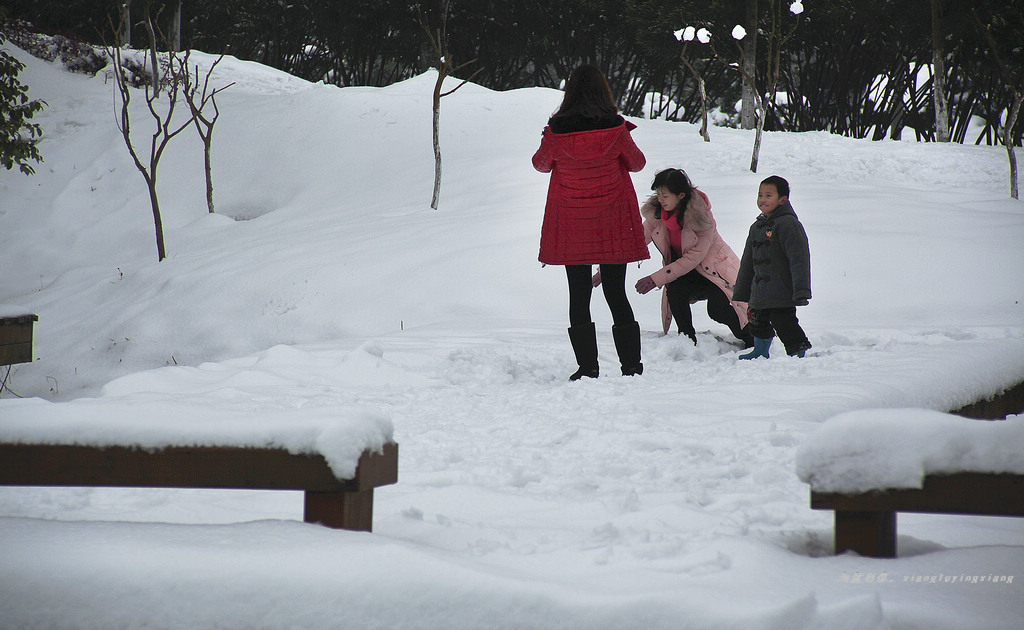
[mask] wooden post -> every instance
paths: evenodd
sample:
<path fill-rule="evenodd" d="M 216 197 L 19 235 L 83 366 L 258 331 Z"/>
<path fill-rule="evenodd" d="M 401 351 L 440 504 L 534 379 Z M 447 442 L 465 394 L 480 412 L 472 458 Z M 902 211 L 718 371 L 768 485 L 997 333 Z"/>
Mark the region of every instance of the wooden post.
<path fill-rule="evenodd" d="M 835 511 L 835 553 L 839 554 L 849 550 L 864 556 L 880 558 L 896 558 L 896 511 Z"/>
<path fill-rule="evenodd" d="M 353 482 L 356 487 L 343 491 L 333 491 L 307 490 L 304 494 L 304 521 L 310 523 L 318 523 L 328 527 L 359 531 L 372 531 L 373 504 L 373 489 L 378 486 L 397 483 L 398 459 L 398 444 L 389 443 L 384 446 L 382 453 L 367 451 L 361 455 Z"/>
<path fill-rule="evenodd" d="M 304 522 L 321 524 L 327 527 L 368 532 L 372 531 L 373 499 L 373 489 L 355 492 L 333 492 L 305 491 L 304 496 Z"/>

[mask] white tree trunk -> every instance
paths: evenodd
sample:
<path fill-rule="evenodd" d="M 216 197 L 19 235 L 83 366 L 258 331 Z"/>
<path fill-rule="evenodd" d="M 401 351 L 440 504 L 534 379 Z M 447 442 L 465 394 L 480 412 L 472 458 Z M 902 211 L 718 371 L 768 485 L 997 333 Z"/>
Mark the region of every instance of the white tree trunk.
<path fill-rule="evenodd" d="M 177 0 L 175 4 L 171 19 L 170 30 L 168 38 L 171 52 L 177 52 L 181 50 L 181 26 L 182 0 Z"/>
<path fill-rule="evenodd" d="M 153 24 L 150 3 L 144 4 L 145 16 L 145 26 L 148 34 L 150 45 L 149 51 L 151 58 L 152 71 L 153 91 L 154 97 L 160 93 L 161 77 L 157 46 L 157 40 L 155 30 Z"/>
<path fill-rule="evenodd" d="M 745 5 L 746 10 L 744 27 L 748 34 L 743 43 L 743 72 L 751 77 L 755 77 L 757 52 L 758 4 L 757 0 L 746 0 Z M 756 122 L 756 100 L 753 86 L 746 82 L 742 82 L 741 129 L 754 129 Z"/>
<path fill-rule="evenodd" d="M 130 7 L 131 5 L 131 0 L 125 0 L 122 6 L 121 21 L 117 46 L 121 48 L 130 47 L 131 43 L 131 28 L 132 24 Z"/>
<path fill-rule="evenodd" d="M 950 142 L 950 137 L 948 107 L 944 84 L 945 74 L 943 35 L 943 25 L 941 7 L 941 0 L 931 0 L 932 26 L 932 91 L 935 115 L 936 142 Z"/>
<path fill-rule="evenodd" d="M 703 78 L 689 61 L 686 55 L 685 45 L 681 58 L 683 63 L 698 82 L 699 93 L 701 98 L 702 116 L 702 125 L 699 133 L 706 143 L 711 141 L 708 129 L 707 100 L 705 82 Z"/>
<path fill-rule="evenodd" d="M 711 140 L 708 128 L 708 118 L 707 101 L 705 83 L 702 77 L 697 81 L 698 82 L 702 108 L 702 125 L 700 130 L 700 134 L 705 142 L 711 142 Z"/>

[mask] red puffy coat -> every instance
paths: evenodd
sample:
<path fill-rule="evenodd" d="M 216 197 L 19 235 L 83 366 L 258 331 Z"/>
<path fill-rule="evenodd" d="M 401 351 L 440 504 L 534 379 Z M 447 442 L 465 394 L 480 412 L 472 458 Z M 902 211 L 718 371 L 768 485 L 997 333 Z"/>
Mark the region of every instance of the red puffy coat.
<path fill-rule="evenodd" d="M 545 127 L 540 147 L 531 160 L 538 171 L 552 173 L 550 180 L 541 235 L 539 258 L 541 263 L 559 265 L 582 264 L 623 264 L 649 258 L 636 195 L 629 173 L 643 168 L 647 160 L 633 141 L 629 132 L 635 125 L 626 122 L 614 128 L 558 134 Z"/>

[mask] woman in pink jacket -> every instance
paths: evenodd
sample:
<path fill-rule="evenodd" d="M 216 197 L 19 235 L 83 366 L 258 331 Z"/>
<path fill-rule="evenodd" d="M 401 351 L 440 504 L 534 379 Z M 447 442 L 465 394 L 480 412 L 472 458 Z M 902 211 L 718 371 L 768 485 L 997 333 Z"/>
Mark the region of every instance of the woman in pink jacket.
<path fill-rule="evenodd" d="M 680 334 L 686 334 L 696 345 L 696 335 L 690 309 L 690 303 L 707 299 L 707 313 L 713 320 L 727 325 L 735 336 L 744 342 L 744 347 L 753 347 L 753 337 L 747 329 L 747 303 L 731 301 L 740 260 L 719 234 L 708 197 L 693 186 L 685 172 L 679 169 L 666 169 L 657 174 L 652 185 L 655 194 L 641 207 L 646 243 L 653 242 L 661 253 L 663 268 L 635 283 L 637 291 L 643 295 L 656 287 L 665 287 L 662 302 L 662 328 L 667 334 L 674 316 Z"/>
<path fill-rule="evenodd" d="M 592 265 L 598 265 L 606 280 L 603 292 L 613 318 L 612 334 L 624 376 L 642 374 L 640 330 L 629 303 L 625 287 L 626 264 L 650 257 L 639 215 L 637 197 L 629 173 L 641 170 L 647 160 L 629 135 L 634 126 L 619 115 L 604 75 L 593 65 L 584 65 L 575 69 L 567 82 L 562 103 L 543 131 L 541 144 L 531 161 L 538 171 L 551 173 L 541 233 L 539 259 L 543 264 L 565 265 L 569 292 L 569 336 L 579 368 L 569 379 L 596 378 L 599 374 L 596 333 L 590 310 Z"/>

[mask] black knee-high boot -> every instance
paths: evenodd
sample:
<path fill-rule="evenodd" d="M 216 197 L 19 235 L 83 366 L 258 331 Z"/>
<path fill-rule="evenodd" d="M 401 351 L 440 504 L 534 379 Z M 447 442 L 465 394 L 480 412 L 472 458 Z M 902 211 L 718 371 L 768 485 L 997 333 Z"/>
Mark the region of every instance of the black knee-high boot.
<path fill-rule="evenodd" d="M 643 373 L 643 365 L 641 361 L 641 345 L 639 324 L 635 321 L 629 324 L 619 325 L 613 325 L 612 330 L 615 345 L 621 365 L 622 374 L 626 376 L 639 375 Z"/>
<path fill-rule="evenodd" d="M 595 325 L 592 323 L 568 327 L 568 333 L 573 350 L 575 354 L 579 369 L 570 376 L 569 380 L 574 381 L 584 377 L 595 378 L 599 377 L 598 352 Z"/>

